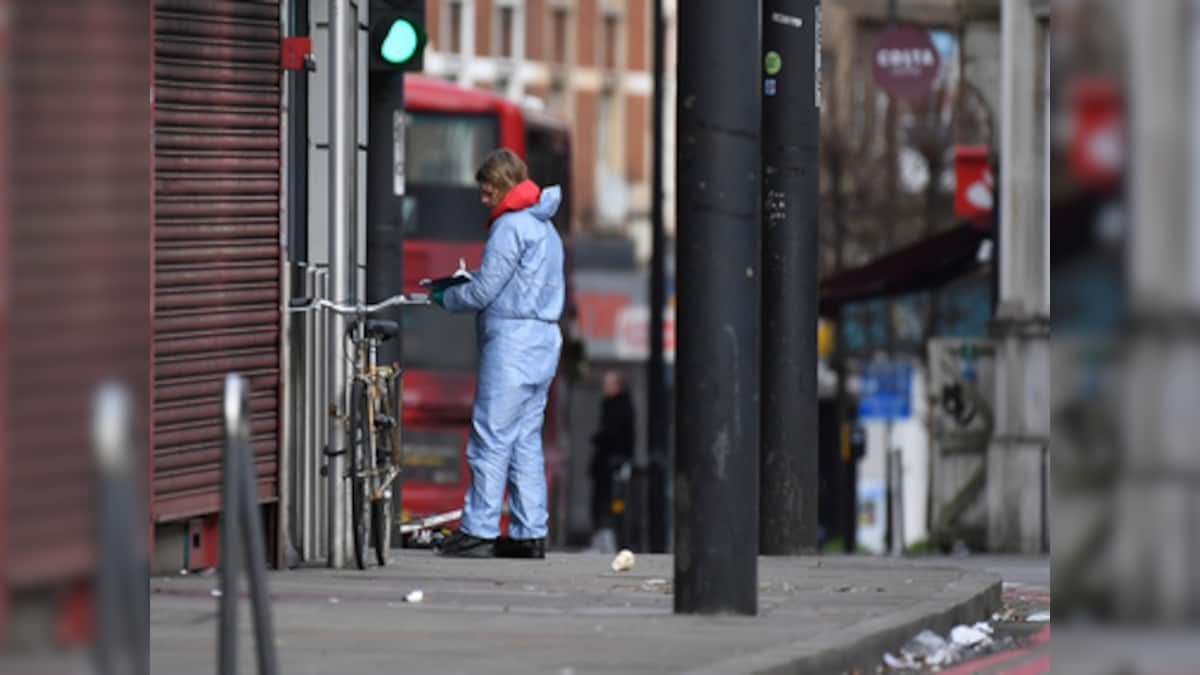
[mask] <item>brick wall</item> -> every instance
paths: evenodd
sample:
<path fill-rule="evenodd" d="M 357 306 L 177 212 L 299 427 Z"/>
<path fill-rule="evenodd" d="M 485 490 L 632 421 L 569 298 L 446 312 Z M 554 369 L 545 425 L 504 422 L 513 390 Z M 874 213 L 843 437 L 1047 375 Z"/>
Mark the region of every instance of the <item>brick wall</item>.
<path fill-rule="evenodd" d="M 650 102 L 648 97 L 638 94 L 629 94 L 626 98 L 626 122 L 625 126 L 626 146 L 625 158 L 627 179 L 633 183 L 645 181 L 648 177 L 650 134 Z"/>
<path fill-rule="evenodd" d="M 616 168 L 624 172 L 632 190 L 644 189 L 650 173 L 650 103 L 648 87 L 652 40 L 650 32 L 652 19 L 650 0 L 625 0 L 621 3 L 606 3 L 602 0 L 566 0 L 569 14 L 564 95 L 551 101 L 550 78 L 556 43 L 552 10 L 563 5 L 562 0 L 525 0 L 523 4 L 525 38 L 523 56 L 528 65 L 523 94 L 547 101 L 552 113 L 562 116 L 571 125 L 573 152 L 572 173 L 573 221 L 578 227 L 589 228 L 594 222 L 596 202 L 595 184 L 600 155 L 607 149 L 598 147 L 598 89 L 602 79 L 603 19 L 605 7 L 619 10 L 621 19 L 617 63 L 624 67 L 624 74 L 616 79 L 616 119 L 610 119 L 612 137 L 608 155 L 619 162 Z M 490 59 L 495 48 L 493 30 L 497 0 L 473 0 L 475 37 L 470 44 L 477 58 Z M 445 52 L 451 45 L 436 44 L 443 31 L 441 23 L 449 20 L 442 0 L 427 0 L 428 31 L 437 49 Z M 486 87 L 499 85 L 485 80 L 472 82 L 474 86 Z M 447 76 L 452 73 L 432 72 L 436 76 Z"/>
<path fill-rule="evenodd" d="M 597 35 L 599 31 L 599 16 L 597 10 L 597 0 L 577 0 L 575 28 L 577 41 L 577 65 L 585 67 L 593 67 L 597 65 Z"/>
<path fill-rule="evenodd" d="M 650 42 L 651 35 L 650 31 L 652 18 L 649 14 L 650 4 L 647 0 L 627 0 L 626 11 L 626 23 L 627 69 L 635 71 L 649 70 Z"/>
<path fill-rule="evenodd" d="M 575 112 L 572 129 L 572 137 L 574 152 L 572 186 L 575 194 L 573 220 L 580 223 L 592 223 L 594 219 L 595 203 L 596 134 L 597 96 L 594 91 L 580 91 L 576 93 Z"/>
<path fill-rule="evenodd" d="M 493 14 L 491 0 L 475 0 L 475 34 L 476 55 L 485 57 L 491 55 L 492 18 Z"/>

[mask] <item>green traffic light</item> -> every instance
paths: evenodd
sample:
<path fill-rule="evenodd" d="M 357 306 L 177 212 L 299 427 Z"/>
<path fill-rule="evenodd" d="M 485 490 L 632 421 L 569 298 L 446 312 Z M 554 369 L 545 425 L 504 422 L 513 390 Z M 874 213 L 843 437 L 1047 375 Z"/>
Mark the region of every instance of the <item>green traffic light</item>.
<path fill-rule="evenodd" d="M 385 61 L 395 64 L 402 64 L 408 61 L 416 54 L 420 41 L 420 37 L 417 29 L 412 23 L 405 19 L 398 19 L 393 22 L 380 46 L 380 55 Z"/>

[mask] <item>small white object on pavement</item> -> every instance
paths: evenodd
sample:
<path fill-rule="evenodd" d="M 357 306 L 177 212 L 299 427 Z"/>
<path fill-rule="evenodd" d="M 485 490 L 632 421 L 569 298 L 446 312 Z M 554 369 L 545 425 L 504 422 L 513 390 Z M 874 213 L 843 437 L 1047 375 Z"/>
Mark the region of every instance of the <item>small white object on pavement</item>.
<path fill-rule="evenodd" d="M 1051 612 L 1047 610 L 1048 611 L 1040 611 L 1029 615 L 1026 620 L 1029 622 L 1047 622 L 1051 621 Z"/>
<path fill-rule="evenodd" d="M 959 646 L 969 648 L 990 641 L 988 634 L 974 627 L 969 627 L 965 625 L 958 625 L 951 630 L 950 637 L 952 643 Z"/>
<path fill-rule="evenodd" d="M 892 669 L 906 669 L 915 668 L 916 664 L 911 659 L 907 660 L 893 656 L 891 653 L 885 653 L 883 658 L 885 665 Z"/>
<path fill-rule="evenodd" d="M 417 589 L 412 591 L 405 596 L 405 601 L 409 603 L 420 603 L 423 601 L 424 595 L 422 590 Z"/>
<path fill-rule="evenodd" d="M 222 591 L 219 589 L 214 588 L 210 591 L 210 595 L 215 598 L 218 598 L 222 596 Z"/>
<path fill-rule="evenodd" d="M 635 563 L 635 557 L 632 551 L 628 549 L 623 549 L 615 557 L 611 565 L 612 570 L 618 572 L 627 571 L 633 568 Z"/>

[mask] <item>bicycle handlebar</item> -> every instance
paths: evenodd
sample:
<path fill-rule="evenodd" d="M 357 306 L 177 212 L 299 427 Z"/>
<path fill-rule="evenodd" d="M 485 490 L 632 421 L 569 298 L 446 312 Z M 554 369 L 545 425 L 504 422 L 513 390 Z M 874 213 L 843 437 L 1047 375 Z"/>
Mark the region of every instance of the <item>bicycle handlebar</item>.
<path fill-rule="evenodd" d="M 374 304 L 367 304 L 359 303 L 351 305 L 333 302 L 327 299 L 297 298 L 292 299 L 290 303 L 289 312 L 301 312 L 323 308 L 344 315 L 369 315 L 390 307 L 412 305 L 426 305 L 430 304 L 429 296 L 424 294 L 399 294 Z"/>

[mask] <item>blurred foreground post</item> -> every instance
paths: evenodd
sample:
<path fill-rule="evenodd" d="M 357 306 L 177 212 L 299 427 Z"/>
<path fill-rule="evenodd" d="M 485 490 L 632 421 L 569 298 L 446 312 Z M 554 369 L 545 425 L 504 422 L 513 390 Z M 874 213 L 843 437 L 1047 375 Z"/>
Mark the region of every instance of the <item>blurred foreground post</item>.
<path fill-rule="evenodd" d="M 225 441 L 222 481 L 222 509 L 220 555 L 221 589 L 218 634 L 218 674 L 231 675 L 237 672 L 237 621 L 240 598 L 240 578 L 243 567 L 248 574 L 251 609 L 254 621 L 259 673 L 271 675 L 278 672 L 271 613 L 266 583 L 266 555 L 259 510 L 252 453 L 248 383 L 239 375 L 231 373 L 225 379 L 223 406 L 225 422 Z"/>
<path fill-rule="evenodd" d="M 818 463 L 817 347 L 819 163 L 819 102 L 817 94 L 819 71 L 818 0 L 763 0 L 763 161 L 762 418 L 760 528 L 761 553 L 768 555 L 793 555 L 816 550 Z"/>
<path fill-rule="evenodd" d="M 1002 4 L 1002 60 L 1000 222 L 999 245 L 999 296 L 992 330 L 999 344 L 996 379 L 996 424 L 987 459 L 988 546 L 991 551 L 1032 553 L 1047 550 L 1047 468 L 1050 427 L 1050 347 L 1049 98 L 1048 94 L 1049 26 L 1048 7 L 1043 15 L 1029 2 L 1008 2 Z"/>
<path fill-rule="evenodd" d="M 1200 335 L 1196 330 L 1200 307 L 1200 158 L 1195 141 L 1200 131 L 1200 42 L 1200 2 L 1174 0 L 1126 6 L 1130 34 L 1129 67 L 1132 160 L 1128 187 L 1132 203 L 1126 264 L 1129 314 L 1124 335 L 1121 395 L 1118 399 L 1122 431 L 1112 544 L 1114 575 L 1110 582 L 1120 619 L 1171 622 L 1195 621 L 1200 614 L 1200 575 L 1197 571 L 1197 519 L 1200 509 L 1197 504 L 1200 418 L 1195 412 L 1200 399 Z"/>
<path fill-rule="evenodd" d="M 98 389 L 93 401 L 91 427 L 92 445 L 98 470 L 95 538 L 97 549 L 95 585 L 97 638 L 95 646 L 96 670 L 100 675 L 144 675 L 149 673 L 148 559 L 143 524 L 147 522 L 145 510 L 144 477 L 136 468 L 133 407 L 128 390 L 118 384 L 105 384 Z"/>
<path fill-rule="evenodd" d="M 757 613 L 758 496 L 761 234 L 759 219 L 761 155 L 761 86 L 759 82 L 760 8 L 757 2 L 690 0 L 679 5 L 677 250 L 678 306 L 675 489 L 675 612 L 680 613 Z"/>

